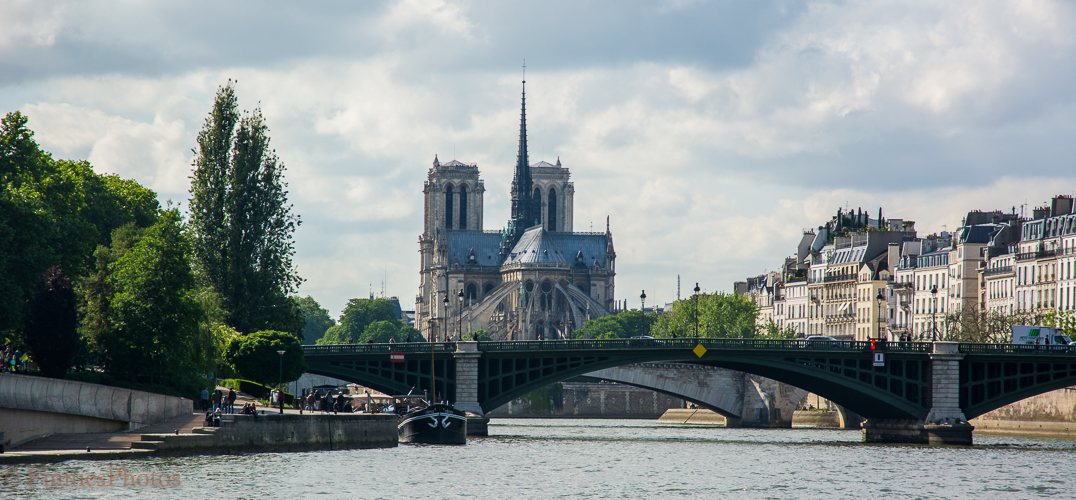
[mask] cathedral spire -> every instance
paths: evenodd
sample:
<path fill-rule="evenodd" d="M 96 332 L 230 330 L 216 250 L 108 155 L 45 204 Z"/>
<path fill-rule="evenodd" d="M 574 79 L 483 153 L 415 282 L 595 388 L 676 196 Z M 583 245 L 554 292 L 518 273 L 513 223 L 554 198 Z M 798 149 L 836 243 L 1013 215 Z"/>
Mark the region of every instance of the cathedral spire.
<path fill-rule="evenodd" d="M 540 210 L 535 207 L 535 200 L 532 196 L 533 182 L 529 166 L 529 161 L 527 147 L 525 85 L 527 81 L 523 80 L 523 90 L 521 104 L 521 113 L 518 152 L 516 166 L 511 188 L 512 209 L 511 216 L 511 229 L 506 239 L 502 253 L 506 253 L 517 242 L 524 231 L 535 224 L 540 218 Z"/>

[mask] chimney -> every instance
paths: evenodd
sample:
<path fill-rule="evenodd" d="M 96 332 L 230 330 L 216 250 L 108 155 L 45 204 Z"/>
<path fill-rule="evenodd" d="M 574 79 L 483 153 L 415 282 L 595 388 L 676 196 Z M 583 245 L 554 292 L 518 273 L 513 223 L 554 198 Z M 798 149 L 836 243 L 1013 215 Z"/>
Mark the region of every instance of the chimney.
<path fill-rule="evenodd" d="M 1063 195 L 1058 195 L 1052 199 L 1051 206 L 1051 214 L 1054 216 L 1058 216 L 1071 214 L 1073 210 L 1073 199 L 1071 196 Z"/>

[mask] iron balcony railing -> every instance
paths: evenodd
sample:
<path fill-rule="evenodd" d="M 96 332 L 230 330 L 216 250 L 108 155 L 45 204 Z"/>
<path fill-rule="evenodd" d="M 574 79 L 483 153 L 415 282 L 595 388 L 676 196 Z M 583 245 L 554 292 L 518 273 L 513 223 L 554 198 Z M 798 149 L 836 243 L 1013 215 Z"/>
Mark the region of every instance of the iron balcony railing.
<path fill-rule="evenodd" d="M 1056 256 L 1056 250 L 1043 250 L 1041 251 L 1021 253 L 1016 255 L 1016 261 L 1023 261 L 1040 259 L 1054 257 Z"/>
<path fill-rule="evenodd" d="M 984 276 L 993 276 L 1003 274 L 1009 274 L 1013 272 L 1013 266 L 1003 266 L 1001 267 L 989 268 L 984 271 Z"/>

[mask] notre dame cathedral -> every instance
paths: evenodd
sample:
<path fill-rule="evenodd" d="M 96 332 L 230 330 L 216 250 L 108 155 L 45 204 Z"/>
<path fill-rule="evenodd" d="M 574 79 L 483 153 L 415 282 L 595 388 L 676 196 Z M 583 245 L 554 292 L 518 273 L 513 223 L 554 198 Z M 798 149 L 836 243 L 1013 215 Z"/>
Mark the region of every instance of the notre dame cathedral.
<path fill-rule="evenodd" d="M 607 315 L 614 309 L 615 254 L 607 219 L 606 232 L 573 233 L 573 207 L 574 187 L 567 168 L 562 167 L 559 157 L 555 165 L 543 161 L 533 164 L 528 162 L 524 81 L 517 161 L 511 191 L 511 218 L 501 231 L 483 231 L 483 203 L 484 185 L 476 165 L 452 161 L 440 164 L 436 156 L 424 187 L 424 230 L 419 239 L 421 262 L 420 292 L 416 299 L 416 326 L 427 338 L 439 341 L 484 328 L 495 340 L 532 340 L 568 338 L 572 329 L 580 327 L 586 320 Z"/>

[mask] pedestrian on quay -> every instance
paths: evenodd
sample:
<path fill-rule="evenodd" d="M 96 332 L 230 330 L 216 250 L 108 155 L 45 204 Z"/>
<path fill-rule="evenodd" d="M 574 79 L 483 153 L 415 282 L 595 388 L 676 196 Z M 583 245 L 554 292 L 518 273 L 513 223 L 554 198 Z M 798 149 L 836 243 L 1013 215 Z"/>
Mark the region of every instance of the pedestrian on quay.
<path fill-rule="evenodd" d="M 306 410 L 309 411 L 314 411 L 315 409 L 315 400 L 314 393 L 312 390 L 308 396 L 307 396 L 306 400 L 307 402 L 307 406 Z"/>
<path fill-rule="evenodd" d="M 237 393 L 231 387 L 227 396 L 227 406 L 228 410 L 226 411 L 230 414 L 235 414 L 234 405 L 235 401 L 237 397 Z"/>
<path fill-rule="evenodd" d="M 208 411 L 209 399 L 210 394 L 208 388 L 204 388 L 201 392 L 201 408 L 203 412 Z"/>
<path fill-rule="evenodd" d="M 222 394 L 220 390 L 215 390 L 212 397 L 213 399 L 213 410 L 220 408 L 223 398 Z"/>

